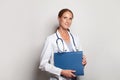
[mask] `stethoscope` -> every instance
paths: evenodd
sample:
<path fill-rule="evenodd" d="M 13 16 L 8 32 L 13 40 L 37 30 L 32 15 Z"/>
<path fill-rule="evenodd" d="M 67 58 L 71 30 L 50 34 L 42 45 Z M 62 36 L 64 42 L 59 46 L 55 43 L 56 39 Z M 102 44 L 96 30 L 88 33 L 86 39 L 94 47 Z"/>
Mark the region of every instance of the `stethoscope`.
<path fill-rule="evenodd" d="M 58 52 L 62 53 L 60 52 L 66 52 L 64 43 L 61 37 L 60 39 L 57 33 L 56 31 L 56 33 L 57 38 L 56 42 L 58 50 Z M 76 51 L 78 51 L 78 49 L 75 43 L 73 35 L 70 33 L 70 34 L 72 38 L 73 43 Z M 59 43 L 57 42 L 61 41 L 62 42 L 63 50 L 64 51 L 60 50 Z"/>

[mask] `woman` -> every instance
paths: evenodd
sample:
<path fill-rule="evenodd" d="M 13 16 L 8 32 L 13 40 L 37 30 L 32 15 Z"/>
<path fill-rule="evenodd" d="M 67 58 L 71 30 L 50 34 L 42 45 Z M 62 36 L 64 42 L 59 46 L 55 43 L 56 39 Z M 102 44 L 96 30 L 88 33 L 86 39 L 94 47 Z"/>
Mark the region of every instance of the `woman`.
<path fill-rule="evenodd" d="M 63 50 L 63 46 L 65 50 L 64 51 L 68 52 L 72 51 L 76 51 L 74 44 L 72 40 L 72 36 L 70 34 L 69 29 L 71 25 L 73 17 L 73 14 L 71 10 L 67 9 L 63 9 L 59 12 L 58 17 L 59 25 L 57 30 L 56 33 L 53 34 L 47 37 L 44 47 L 44 48 L 41 55 L 40 60 L 41 58 L 40 63 L 40 64 L 39 68 L 44 71 L 46 71 L 54 75 L 55 76 L 50 77 L 50 80 L 77 80 L 76 76 L 74 75 L 76 74 L 72 74 L 76 71 L 72 70 L 67 70 L 61 69 L 57 67 L 54 66 L 54 53 L 58 52 L 60 50 Z M 58 37 L 62 39 L 64 44 L 64 47 L 63 45 L 60 41 L 58 44 L 59 46 L 59 50 L 57 45 L 56 42 L 56 41 Z M 79 41 L 77 37 L 73 35 L 75 43 L 78 49 L 79 43 Z M 86 60 L 84 56 L 83 57 L 82 64 L 85 65 L 86 65 Z"/>

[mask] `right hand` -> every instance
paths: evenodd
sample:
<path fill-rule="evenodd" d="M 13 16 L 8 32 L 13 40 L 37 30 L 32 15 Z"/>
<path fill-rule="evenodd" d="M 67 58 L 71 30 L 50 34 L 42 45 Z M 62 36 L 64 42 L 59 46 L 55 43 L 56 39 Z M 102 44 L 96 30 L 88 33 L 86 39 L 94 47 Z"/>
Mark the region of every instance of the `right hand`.
<path fill-rule="evenodd" d="M 72 70 L 62 70 L 61 73 L 61 75 L 65 76 L 63 77 L 72 78 L 77 76 L 73 73 L 76 71 Z"/>

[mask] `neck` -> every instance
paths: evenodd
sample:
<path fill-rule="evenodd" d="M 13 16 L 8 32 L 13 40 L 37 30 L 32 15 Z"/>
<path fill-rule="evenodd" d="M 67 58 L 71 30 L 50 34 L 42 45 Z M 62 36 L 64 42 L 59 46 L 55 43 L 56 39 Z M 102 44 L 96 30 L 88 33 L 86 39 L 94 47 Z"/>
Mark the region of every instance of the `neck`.
<path fill-rule="evenodd" d="M 63 39 L 64 40 L 66 41 L 64 42 L 70 42 L 70 38 L 68 33 L 68 29 L 64 29 L 60 27 L 59 27 L 58 31 Z"/>
<path fill-rule="evenodd" d="M 59 27 L 58 30 L 60 33 L 61 34 L 68 34 L 68 29 L 65 29 L 61 27 Z"/>

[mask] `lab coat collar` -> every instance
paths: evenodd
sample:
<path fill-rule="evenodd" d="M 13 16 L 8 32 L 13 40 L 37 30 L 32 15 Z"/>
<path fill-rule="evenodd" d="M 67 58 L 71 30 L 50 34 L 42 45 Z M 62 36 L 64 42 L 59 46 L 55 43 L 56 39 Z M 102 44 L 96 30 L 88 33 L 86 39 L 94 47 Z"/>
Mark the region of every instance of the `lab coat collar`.
<path fill-rule="evenodd" d="M 62 38 L 58 30 L 57 31 L 56 30 L 58 37 L 62 39 L 64 44 L 65 50 L 67 52 L 69 52 L 69 48 L 67 47 L 66 43 Z M 76 51 L 73 41 L 72 37 L 69 31 L 68 32 L 68 33 L 70 37 L 70 41 L 72 45 L 73 50 Z M 73 37 L 74 37 L 74 36 L 73 35 Z"/>

